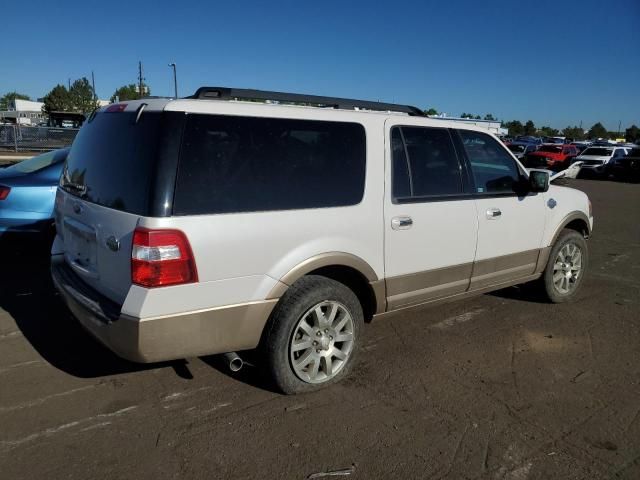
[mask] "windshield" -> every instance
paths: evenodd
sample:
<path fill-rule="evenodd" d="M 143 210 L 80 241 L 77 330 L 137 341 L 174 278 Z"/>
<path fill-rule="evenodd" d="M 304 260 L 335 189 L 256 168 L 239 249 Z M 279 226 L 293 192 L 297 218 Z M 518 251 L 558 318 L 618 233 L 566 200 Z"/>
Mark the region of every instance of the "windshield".
<path fill-rule="evenodd" d="M 544 152 L 555 153 L 561 153 L 563 148 L 559 147 L 550 145 L 544 145 L 540 147 L 538 151 Z"/>
<path fill-rule="evenodd" d="M 517 153 L 523 153 L 525 150 L 525 146 L 521 145 L 508 145 L 508 147 L 512 152 Z"/>
<path fill-rule="evenodd" d="M 68 152 L 67 148 L 62 150 L 56 150 L 42 154 L 20 162 L 6 169 L 14 172 L 25 173 L 25 174 L 37 172 L 57 163 L 64 161 Z"/>
<path fill-rule="evenodd" d="M 585 156 L 587 155 L 600 156 L 611 156 L 613 152 L 613 149 L 608 148 L 604 148 L 592 147 L 587 149 L 581 154 Z"/>

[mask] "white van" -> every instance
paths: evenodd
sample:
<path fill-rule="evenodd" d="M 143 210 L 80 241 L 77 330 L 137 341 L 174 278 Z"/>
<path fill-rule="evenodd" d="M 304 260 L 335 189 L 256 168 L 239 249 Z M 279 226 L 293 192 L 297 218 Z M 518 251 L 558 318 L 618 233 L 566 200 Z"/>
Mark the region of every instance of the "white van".
<path fill-rule="evenodd" d="M 55 212 L 57 234 L 52 253 L 53 280 L 74 315 L 91 333 L 120 356 L 140 363 L 258 349 L 262 366 L 284 393 L 306 392 L 336 382 L 349 372 L 362 341 L 364 323 L 407 308 L 461 298 L 537 279 L 552 303 L 573 300 L 583 280 L 588 258 L 587 242 L 593 223 L 590 201 L 582 191 L 550 185 L 547 171 L 527 171 L 495 136 L 475 128 L 426 117 L 414 107 L 327 97 L 222 88 L 202 88 L 186 99 L 146 99 L 105 106 L 86 121 L 71 147 L 57 194 Z"/>

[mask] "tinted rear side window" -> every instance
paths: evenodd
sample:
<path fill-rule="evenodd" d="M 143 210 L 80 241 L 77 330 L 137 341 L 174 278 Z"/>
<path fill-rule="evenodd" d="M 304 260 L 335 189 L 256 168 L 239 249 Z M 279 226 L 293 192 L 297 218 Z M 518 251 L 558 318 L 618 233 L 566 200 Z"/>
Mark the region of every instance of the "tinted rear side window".
<path fill-rule="evenodd" d="M 104 112 L 96 114 L 93 120 L 85 123 L 77 135 L 67 158 L 61 182 L 62 187 L 70 193 L 81 196 L 86 200 L 111 208 L 141 215 L 148 215 L 149 203 L 149 188 L 154 166 L 160 128 L 163 114 L 158 112 L 144 112 L 135 124 L 135 112 Z"/>
<path fill-rule="evenodd" d="M 402 126 L 401 130 L 408 157 L 409 172 L 412 191 L 411 196 L 415 198 L 434 196 L 455 195 L 463 193 L 460 165 L 448 130 L 441 128 L 413 127 Z"/>
<path fill-rule="evenodd" d="M 365 131 L 362 125 L 353 123 L 211 115 L 188 115 L 184 135 L 174 201 L 174 215 L 230 213 L 345 206 L 359 204 L 364 194 L 366 154 Z"/>

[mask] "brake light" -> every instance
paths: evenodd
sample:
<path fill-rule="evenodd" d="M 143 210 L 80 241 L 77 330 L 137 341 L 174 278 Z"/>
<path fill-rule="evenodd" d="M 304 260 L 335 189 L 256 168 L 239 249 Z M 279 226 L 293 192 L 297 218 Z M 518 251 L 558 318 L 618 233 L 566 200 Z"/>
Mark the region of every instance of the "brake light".
<path fill-rule="evenodd" d="M 106 108 L 105 112 L 110 113 L 114 113 L 121 112 L 125 110 L 127 106 L 127 104 L 112 104 Z"/>
<path fill-rule="evenodd" d="M 131 259 L 132 282 L 138 285 L 151 288 L 156 287 L 198 282 L 198 277 L 194 259 L 188 240 L 183 232 L 176 230 L 154 230 L 143 228 L 138 228 L 134 231 Z"/>
<path fill-rule="evenodd" d="M 5 200 L 8 196 L 11 190 L 11 188 L 10 187 L 0 186 L 0 200 Z"/>

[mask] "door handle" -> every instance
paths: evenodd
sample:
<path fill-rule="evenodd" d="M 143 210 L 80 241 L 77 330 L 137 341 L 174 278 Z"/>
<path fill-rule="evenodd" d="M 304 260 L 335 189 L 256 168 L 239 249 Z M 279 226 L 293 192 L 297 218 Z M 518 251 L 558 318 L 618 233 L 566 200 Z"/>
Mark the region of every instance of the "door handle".
<path fill-rule="evenodd" d="M 399 217 L 394 217 L 391 222 L 391 226 L 393 230 L 402 230 L 409 229 L 413 225 L 413 221 L 411 217 L 407 216 L 401 216 Z"/>
<path fill-rule="evenodd" d="M 492 208 L 487 210 L 486 215 L 488 219 L 497 219 L 501 216 L 502 212 L 499 208 Z"/>

